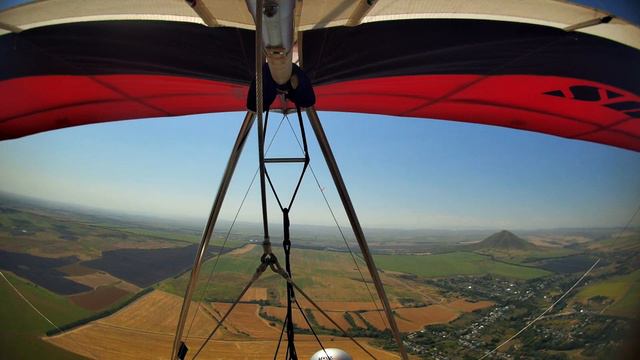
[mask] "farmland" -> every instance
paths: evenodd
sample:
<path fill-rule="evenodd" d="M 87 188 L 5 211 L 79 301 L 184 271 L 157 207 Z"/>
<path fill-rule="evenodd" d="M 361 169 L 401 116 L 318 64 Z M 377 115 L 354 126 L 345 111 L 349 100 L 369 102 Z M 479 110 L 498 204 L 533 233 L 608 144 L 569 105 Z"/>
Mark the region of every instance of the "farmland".
<path fill-rule="evenodd" d="M 98 286 L 95 290 L 88 293 L 73 295 L 68 298 L 75 304 L 85 309 L 92 311 L 97 311 L 106 309 L 115 303 L 123 299 L 127 296 L 132 294 L 125 290 L 112 286 Z"/>
<path fill-rule="evenodd" d="M 100 258 L 88 261 L 82 263 L 82 265 L 107 272 L 119 278 L 132 283 L 140 287 L 145 287 L 190 268 L 197 249 L 197 245 L 188 245 L 190 246 L 153 249 L 123 249 L 104 251 Z M 212 247 L 208 256 L 214 251 L 219 249 Z"/>
<path fill-rule="evenodd" d="M 417 307 L 399 307 L 394 310 L 400 331 L 407 333 L 421 330 L 428 325 L 449 323 L 464 313 L 493 306 L 494 303 L 487 301 L 472 303 L 462 299 L 458 299 L 448 303 L 439 304 Z M 383 330 L 388 328 L 387 322 L 380 311 L 364 311 L 359 313 L 367 322 L 379 330 Z"/>
<path fill-rule="evenodd" d="M 468 252 L 453 252 L 451 253 L 428 255 L 380 255 L 375 257 L 376 262 L 382 269 L 412 274 L 424 277 L 444 277 L 458 275 L 479 275 L 488 273 L 504 277 L 518 279 L 529 279 L 547 275 L 550 273 L 544 270 L 496 261 L 487 256 Z"/>
<path fill-rule="evenodd" d="M 60 327 L 84 319 L 123 303 L 141 288 L 109 273 L 90 267 L 87 263 L 101 258 L 104 253 L 122 255 L 122 249 L 130 249 L 134 252 L 120 256 L 135 266 L 129 269 L 129 276 L 140 280 L 141 284 L 163 279 L 184 270 L 190 266 L 195 249 L 189 246 L 189 240 L 199 238 L 198 231 L 149 227 L 73 212 L 12 203 L 0 205 L 0 268 L 10 281 L 44 314 Z M 53 328 L 22 300 L 7 284 L 3 283 L 1 297 L 3 306 L 0 319 L 4 326 L 0 338 L 0 357 L 23 358 L 75 359 L 80 357 L 41 340 L 40 337 Z M 168 269 L 165 263 L 175 259 L 178 253 L 184 253 L 182 260 L 174 261 L 175 266 Z M 254 297 L 263 296 L 263 292 L 257 292 Z M 212 243 L 216 243 L 220 239 L 213 239 Z M 162 272 L 158 278 L 158 267 Z M 10 271 L 17 273 L 20 277 L 13 275 Z"/>
<path fill-rule="evenodd" d="M 446 323 L 451 321 L 458 317 L 459 313 L 443 305 L 429 305 L 431 306 L 416 308 L 400 308 L 395 310 L 396 318 L 398 326 L 402 332 L 407 332 L 418 331 L 428 325 Z M 369 311 L 362 313 L 363 318 L 377 329 L 382 331 L 388 327 L 385 317 L 381 317 L 379 312 Z"/>
<path fill-rule="evenodd" d="M 97 221 L 93 218 L 86 218 L 81 215 L 62 213 L 37 208 L 20 206 L 10 207 L 5 206 L 0 218 L 0 248 L 6 251 L 26 253 L 36 256 L 57 258 L 71 256 L 75 256 L 82 260 L 96 259 L 104 251 L 127 248 L 149 249 L 190 245 L 180 239 L 181 234 L 165 233 L 164 237 L 152 236 L 131 232 L 127 228 L 115 221 Z"/>
<path fill-rule="evenodd" d="M 104 310 L 151 284 L 189 269 L 197 247 L 184 239 L 189 236 L 195 236 L 196 231 L 183 229 L 171 230 L 164 228 L 142 226 L 121 221 L 66 211 L 29 206 L 19 203 L 11 206 L 3 205 L 0 212 L 0 268 L 12 272 L 60 295 L 74 295 L 72 300 L 90 310 Z M 209 254 L 220 249 L 215 245 L 211 245 Z"/>
<path fill-rule="evenodd" d="M 369 290 L 362 280 L 358 268 L 363 272 L 365 281 L 371 282 L 364 263 L 358 261 L 357 268 L 350 255 L 345 253 L 328 253 L 324 251 L 293 248 L 292 267 L 296 283 L 303 288 L 314 300 L 322 303 L 349 304 L 356 302 L 365 303 L 371 308 L 371 297 L 372 285 L 368 282 Z M 256 248 L 236 256 L 231 253 L 221 256 L 218 262 L 213 258 L 203 264 L 196 292 L 195 299 L 205 299 L 209 301 L 233 301 L 257 268 L 262 249 Z M 392 300 L 404 297 L 413 297 L 424 303 L 434 302 L 430 295 L 437 296 L 437 291 L 423 284 L 416 283 L 408 284 L 406 280 L 400 280 L 391 274 L 382 274 L 388 287 Z M 257 288 L 267 288 L 267 299 L 271 305 L 284 305 L 285 293 L 284 280 L 268 269 L 254 285 Z M 190 274 L 186 273 L 176 278 L 168 279 L 159 285 L 162 290 L 178 295 L 183 295 Z M 284 257 L 279 250 L 274 250 L 280 259 Z M 209 276 L 215 266 L 215 271 L 209 283 Z M 354 310 L 363 310 L 367 307 Z"/>
<path fill-rule="evenodd" d="M 595 262 L 595 258 L 591 256 L 579 255 L 575 255 L 573 256 L 562 257 L 543 260 L 535 263 L 535 265 L 541 268 L 558 273 L 565 273 L 584 272 Z"/>
<path fill-rule="evenodd" d="M 380 241 L 372 247 L 391 306 L 411 352 L 427 358 L 469 356 L 475 358 L 509 334 L 515 333 L 570 288 L 596 258 L 601 259 L 600 265 L 557 306 L 510 347 L 503 348 L 501 356 L 566 356 L 579 359 L 597 358 L 618 347 L 629 320 L 636 318 L 640 292 L 636 235 L 607 238 L 612 231 L 597 230 L 595 239 L 585 232 L 531 235 L 538 245 L 515 247 L 507 242 L 484 247 L 476 241 L 484 235 L 454 235 L 461 244 L 422 243 L 418 240 Z M 52 328 L 7 286 L 0 287 L 2 302 L 7 304 L 0 312 L 3 325 L 0 345 L 2 358 L 46 358 L 75 359 L 81 356 L 111 359 L 165 359 L 169 352 L 195 249 L 199 231 L 180 227 L 173 230 L 163 224 L 145 224 L 60 211 L 4 206 L 0 207 L 0 267 L 16 272 L 3 272 L 38 309 L 67 331 L 51 336 L 43 336 Z M 293 279 L 342 327 L 355 336 L 380 359 L 394 359 L 398 356 L 381 349 L 383 345 L 393 347 L 379 301 L 365 265 L 356 253 L 356 261 L 330 237 L 331 251 L 320 239 L 318 247 L 299 242 L 294 233 L 292 256 Z M 262 248 L 256 245 L 254 232 L 233 231 L 223 253 L 218 258 L 222 237 L 215 237 L 202 269 L 186 326 L 187 341 L 192 355 L 228 309 L 257 268 Z M 285 315 L 285 281 L 268 269 L 246 294 L 203 353 L 201 358 L 254 359 L 274 352 Z M 336 327 L 299 294 L 296 299 L 326 346 L 343 348 L 359 359 L 367 356 L 339 333 Z M 299 357 L 307 357 L 319 349 L 299 311 L 293 311 Z M 543 341 L 551 336 L 559 348 L 548 351 L 554 345 Z M 281 262 L 285 259 L 279 246 L 273 248 Z M 60 283 L 83 287 L 70 292 Z"/>
<path fill-rule="evenodd" d="M 0 275 L 0 299 L 2 299 L 2 306 L 0 306 L 0 317 L 3 325 L 0 330 L 0 346 L 2 358 L 11 359 L 49 359 L 72 360 L 81 359 L 82 357 L 42 341 L 39 337 L 53 327 L 42 318 L 17 295 Z M 4 276 L 28 299 L 44 314 L 57 324 L 69 322 L 87 316 L 89 312 L 71 303 L 68 299 L 50 292 L 29 282 L 3 271 Z"/>
<path fill-rule="evenodd" d="M 112 316 L 99 320 L 70 332 L 48 338 L 47 341 L 63 348 L 72 349 L 83 355 L 99 354 L 105 358 L 134 359 L 164 359 L 169 352 L 181 301 L 179 297 L 159 291 L 154 291 Z M 280 329 L 259 318 L 257 313 L 258 305 L 252 304 L 243 304 L 229 319 L 229 324 L 225 323 L 223 331 L 218 334 L 202 354 L 202 359 L 247 359 L 262 358 L 266 354 L 271 354 L 276 347 Z M 213 304 L 214 312 L 199 310 L 187 342 L 188 348 L 195 349 L 201 344 L 203 339 L 215 325 L 214 315 L 225 310 L 225 305 Z M 324 346 L 340 347 L 352 353 L 357 359 L 366 355 L 347 339 L 323 336 Z M 300 358 L 309 357 L 320 348 L 311 335 L 301 335 L 297 337 Z M 380 359 L 397 359 L 397 356 L 367 345 L 365 340 L 365 346 Z M 192 319 L 198 305 L 194 304 L 188 318 Z"/>
<path fill-rule="evenodd" d="M 65 347 L 73 346 L 78 352 L 112 354 L 115 346 L 124 358 L 133 358 L 138 351 L 136 344 L 156 344 L 147 350 L 152 358 L 165 356 L 163 352 L 169 351 L 168 340 L 173 335 L 181 301 L 180 297 L 156 290 L 112 316 L 99 320 L 70 332 L 46 339 L 51 343 Z M 286 311 L 285 307 L 261 306 L 257 304 L 241 303 L 232 313 L 209 346 L 217 356 L 232 356 L 230 352 L 245 343 L 269 353 L 275 346 Z M 446 323 L 458 317 L 463 311 L 491 306 L 490 302 L 474 304 L 459 300 L 451 304 L 437 305 L 420 308 L 400 308 L 396 310 L 397 319 L 403 331 L 416 331 L 429 324 Z M 198 306 L 195 302 L 187 319 L 195 319 L 194 325 L 188 324 L 188 343 L 191 347 L 199 345 L 231 305 L 227 303 L 212 303 Z M 352 311 L 350 316 L 361 319 L 357 322 L 363 330 L 370 324 L 381 330 L 386 328 L 377 311 Z M 323 336 L 323 343 L 333 343 L 358 355 L 360 351 L 344 338 Z M 308 335 L 300 335 L 300 350 L 309 354 L 317 351 L 318 347 Z M 345 311 L 329 311 L 333 319 L 346 329 L 350 329 L 350 322 L 344 317 Z M 327 329 L 334 329 L 318 312 L 313 311 L 314 322 Z M 294 311 L 294 322 L 298 328 L 309 329 L 299 312 Z M 100 334 L 109 341 L 90 342 Z M 381 358 L 397 358 L 389 354 L 377 351 Z M 346 307 L 357 308 L 358 304 L 345 303 Z M 242 353 L 249 359 L 252 353 Z M 376 351 L 370 346 L 369 351 Z M 336 302 L 334 309 L 339 306 Z M 157 316 L 160 312 L 164 316 Z"/>
<path fill-rule="evenodd" d="M 85 285 L 94 289 L 101 286 L 114 286 L 121 289 L 129 292 L 134 293 L 140 290 L 140 288 L 132 284 L 128 283 L 109 274 L 104 272 L 94 270 L 94 272 L 81 275 L 67 276 L 67 278 L 81 284 Z"/>
<path fill-rule="evenodd" d="M 60 294 L 72 294 L 90 290 L 90 287 L 81 284 L 70 280 L 64 277 L 65 274 L 55 268 L 71 264 L 78 261 L 77 257 L 54 258 L 47 258 L 26 254 L 4 251 L 0 250 L 0 263 L 3 268 L 12 272 L 50 290 Z"/>
<path fill-rule="evenodd" d="M 637 270 L 630 274 L 622 276 L 616 276 L 605 280 L 599 281 L 585 287 L 576 295 L 575 299 L 583 303 L 588 303 L 596 300 L 593 299 L 604 298 L 602 312 L 608 314 L 629 317 L 633 318 L 638 315 L 638 304 L 640 300 L 640 270 Z"/>

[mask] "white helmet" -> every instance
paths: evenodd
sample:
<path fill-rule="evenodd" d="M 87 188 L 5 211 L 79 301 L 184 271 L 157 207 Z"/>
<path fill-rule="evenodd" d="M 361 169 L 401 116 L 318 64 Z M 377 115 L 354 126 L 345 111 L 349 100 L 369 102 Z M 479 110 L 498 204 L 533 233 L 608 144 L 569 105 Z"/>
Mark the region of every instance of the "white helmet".
<path fill-rule="evenodd" d="M 313 355 L 309 360 L 352 360 L 352 358 L 349 354 L 342 350 L 335 348 L 327 348 L 324 350 L 320 350 Z"/>

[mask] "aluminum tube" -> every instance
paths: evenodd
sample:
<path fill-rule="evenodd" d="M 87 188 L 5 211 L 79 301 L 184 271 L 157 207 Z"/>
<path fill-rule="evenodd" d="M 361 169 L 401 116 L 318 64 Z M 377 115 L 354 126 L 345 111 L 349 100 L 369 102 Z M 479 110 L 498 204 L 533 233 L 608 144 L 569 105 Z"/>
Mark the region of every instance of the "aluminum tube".
<path fill-rule="evenodd" d="M 258 124 L 258 140 L 259 162 L 261 200 L 264 239 L 263 242 L 265 249 L 270 245 L 266 191 L 265 172 L 264 153 L 264 146 L 265 136 L 263 118 L 264 105 L 263 102 L 263 59 L 262 36 L 263 32 L 262 21 L 262 16 L 255 16 L 255 22 L 256 26 L 255 49 L 256 58 L 255 61 L 256 85 L 256 105 Z M 256 13 L 261 15 L 263 7 L 263 0 L 256 0 Z"/>
<path fill-rule="evenodd" d="M 245 117 L 228 160 L 224 173 L 207 222 L 204 230 L 202 236 L 198 251 L 195 258 L 188 285 L 185 294 L 175 335 L 172 351 L 171 359 L 177 360 L 177 354 L 182 338 L 187 316 L 201 267 L 202 262 L 207 251 L 208 246 L 227 191 L 243 148 L 255 118 L 255 113 L 248 111 Z"/>
<path fill-rule="evenodd" d="M 333 153 L 316 111 L 313 107 L 306 109 L 307 114 L 332 177 L 342 202 L 344 208 L 365 261 L 379 297 L 381 301 L 393 334 L 397 343 L 402 359 L 408 359 L 408 357 L 401 338 L 397 324 L 394 317 L 380 277 L 376 267 L 357 216 Z"/>
<path fill-rule="evenodd" d="M 306 158 L 268 158 L 264 159 L 265 163 L 304 163 L 306 160 Z"/>
<path fill-rule="evenodd" d="M 262 50 L 266 51 L 268 63 L 273 80 L 280 85 L 284 85 L 290 80 L 292 73 L 292 58 L 293 54 L 292 50 L 294 38 L 294 12 L 296 5 L 295 0 L 266 0 L 260 1 L 265 5 L 258 4 L 259 0 L 247 0 L 246 3 L 256 25 L 256 30 L 260 29 L 262 31 L 261 42 L 263 46 Z M 275 9 L 275 13 L 270 13 L 269 9 Z M 258 27 L 258 18 L 260 18 L 260 24 Z"/>

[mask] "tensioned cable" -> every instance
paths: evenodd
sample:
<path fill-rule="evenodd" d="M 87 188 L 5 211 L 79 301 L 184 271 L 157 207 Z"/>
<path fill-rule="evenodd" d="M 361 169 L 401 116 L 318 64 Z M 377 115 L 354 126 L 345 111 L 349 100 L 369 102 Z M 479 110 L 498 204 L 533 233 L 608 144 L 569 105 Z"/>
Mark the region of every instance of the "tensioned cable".
<path fill-rule="evenodd" d="M 285 328 L 287 324 L 285 323 L 289 320 L 285 317 L 282 328 L 279 338 L 278 343 L 274 356 L 273 360 L 276 360 L 282 340 Z"/>
<path fill-rule="evenodd" d="M 640 203 L 638 207 L 632 216 L 623 229 L 623 230 L 616 238 L 616 239 L 624 235 L 624 234 L 628 229 L 635 218 L 640 212 Z M 625 261 L 626 261 L 633 255 L 629 255 Z"/>
<path fill-rule="evenodd" d="M 270 186 L 273 194 L 276 199 L 283 216 L 283 247 L 285 258 L 285 267 L 288 278 L 292 277 L 291 263 L 290 259 L 291 253 L 290 224 L 290 219 L 289 214 L 292 206 L 295 200 L 309 163 L 309 159 L 303 121 L 300 108 L 296 106 L 300 129 L 303 142 L 304 164 L 293 193 L 288 204 L 284 207 L 266 168 L 264 172 Z M 287 350 L 286 359 L 298 360 L 297 351 L 295 347 L 295 331 L 292 318 L 293 314 L 292 309 L 292 303 L 295 298 L 295 294 L 293 286 L 287 282 Z M 284 114 L 282 119 L 286 119 L 286 114 Z M 267 109 L 267 118 L 269 113 Z"/>
<path fill-rule="evenodd" d="M 538 316 L 527 324 L 520 330 L 505 341 L 496 347 L 492 350 L 484 354 L 479 360 L 483 359 L 497 350 L 508 343 L 532 325 L 543 317 L 546 313 L 550 311 L 584 279 L 593 269 L 600 261 L 599 257 L 594 263 L 574 284 L 558 299 Z"/>
<path fill-rule="evenodd" d="M 515 334 L 492 350 L 486 353 L 481 357 L 477 360 L 481 360 L 483 359 L 497 350 L 512 340 L 532 325 L 539 320 L 567 295 L 585 278 L 600 261 L 599 257 L 592 266 L 577 280 L 575 284 L 571 287 L 555 302 L 541 314 L 536 318 L 530 322 L 523 328 Z M 640 203 L 638 207 L 624 227 L 621 233 L 615 238 L 617 239 L 624 234 L 640 211 Z"/>
<path fill-rule="evenodd" d="M 316 340 L 320 346 L 327 357 L 327 359 L 331 359 L 324 346 L 315 331 L 312 325 L 308 319 L 300 305 L 297 300 L 295 298 L 295 302 L 297 306 L 305 321 L 309 327 Z"/>
<path fill-rule="evenodd" d="M 286 280 L 287 284 L 294 288 L 314 307 L 327 319 L 347 337 L 352 341 L 366 353 L 376 360 L 376 357 L 370 352 L 336 322 L 312 299 L 292 280 L 287 271 L 285 271 L 275 259 L 275 262 L 262 262 L 248 283 L 234 302 L 214 328 L 191 359 L 195 360 L 202 351 L 208 342 L 215 334 L 232 311 L 239 302 L 246 292 L 260 276 L 268 266 L 275 272 L 281 276 Z M 288 346 L 287 353 L 292 349 Z M 291 318 L 289 317 L 289 326 L 291 323 Z"/>
<path fill-rule="evenodd" d="M 35 311 L 50 324 L 56 328 L 57 330 L 61 330 L 54 323 L 36 308 L 19 290 L 6 278 L 4 274 L 0 271 L 0 274 L 4 279 L 17 294 Z"/>
<path fill-rule="evenodd" d="M 262 263 L 254 276 L 246 286 L 231 307 L 204 341 L 198 350 L 194 355 L 192 359 L 195 359 L 202 351 L 208 342 L 222 325 L 223 322 L 239 302 L 244 294 L 257 278 L 264 271 L 264 267 L 266 267 L 267 263 Z M 255 173 L 249 187 L 245 193 L 244 197 L 227 234 L 223 243 L 223 250 L 226 243 L 242 207 L 260 168 Z M 208 289 L 213 274 L 221 255 L 222 249 L 218 254 L 216 261 L 207 281 L 206 289 Z M 285 118 L 284 116 L 283 116 L 265 152 L 269 150 Z M 289 208 L 292 204 L 300 184 L 302 178 L 302 174 L 290 203 Z M 295 354 L 295 350 L 290 343 L 287 349 L 287 354 L 291 349 Z M 292 327 L 292 321 L 284 321 L 288 328 Z M 195 321 L 195 313 L 189 328 L 188 334 Z M 289 262 L 287 258 L 287 271 L 290 275 Z M 278 197 L 272 184 L 271 184 L 275 196 Z M 278 345 L 279 349 L 282 337 L 282 333 Z M 288 338 L 291 331 L 293 329 L 288 329 Z M 285 221 L 287 211 L 282 209 L 285 214 Z M 265 123 L 268 121 L 268 111 Z M 200 303 L 197 309 L 202 305 Z M 287 252 L 285 246 L 285 253 Z"/>
<path fill-rule="evenodd" d="M 326 196 L 319 181 L 311 164 L 309 164 L 309 168 L 311 173 L 314 178 L 320 192 L 338 230 L 346 246 L 360 276 L 369 294 L 373 304 L 375 308 L 376 308 L 381 320 L 385 327 L 389 328 L 386 321 L 382 315 L 382 310 L 378 306 L 372 293 L 365 279 L 356 259 L 356 255 L 353 253 L 344 233 Z M 289 120 L 287 115 L 284 115 L 294 136 L 300 148 L 302 149 L 302 145 L 300 143 L 293 127 Z"/>
<path fill-rule="evenodd" d="M 362 345 L 352 336 L 345 330 L 335 321 L 308 295 L 292 280 L 284 270 L 280 268 L 277 272 L 279 274 L 290 284 L 314 307 L 328 320 L 347 337 L 373 359 L 376 359 L 376 357 Z"/>
<path fill-rule="evenodd" d="M 38 314 L 56 329 L 60 333 L 64 333 L 60 328 L 41 312 L 34 305 L 5 277 L 4 273 L 0 271 L 0 275 L 19 296 Z M 88 347 L 83 347 L 94 359 L 98 359 L 89 349 Z M 81 345 L 75 341 L 73 337 L 69 338 L 77 345 Z"/>
<path fill-rule="evenodd" d="M 185 338 L 188 338 L 192 327 L 195 322 L 196 317 L 199 310 L 203 303 L 201 303 L 205 296 L 209 288 L 212 278 L 221 256 L 224 250 L 233 228 L 236 222 L 240 212 L 245 202 L 258 174 L 260 169 L 258 168 L 255 172 L 251 181 L 243 197 L 238 209 L 235 214 L 234 218 L 226 235 L 221 248 L 216 257 L 216 259 L 208 278 L 205 289 L 196 309 L 193 316 Z M 272 145 L 281 127 L 284 120 L 284 116 L 280 122 L 275 131 L 265 151 L 267 153 Z"/>
<path fill-rule="evenodd" d="M 216 318 L 217 325 L 210 333 L 201 345 L 197 351 L 192 358 L 192 360 L 195 360 L 215 334 L 243 297 L 254 282 L 258 280 L 261 275 L 266 269 L 268 265 L 267 263 L 263 262 L 256 270 L 250 280 L 243 289 L 231 306 L 218 322 Z"/>

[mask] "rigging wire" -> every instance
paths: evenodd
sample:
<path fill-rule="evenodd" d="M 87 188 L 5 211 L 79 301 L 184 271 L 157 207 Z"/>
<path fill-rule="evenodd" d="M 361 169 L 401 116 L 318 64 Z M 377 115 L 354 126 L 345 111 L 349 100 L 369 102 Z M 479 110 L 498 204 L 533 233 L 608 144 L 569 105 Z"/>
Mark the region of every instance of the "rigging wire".
<path fill-rule="evenodd" d="M 279 338 L 278 343 L 274 356 L 273 360 L 276 360 L 282 340 L 285 328 L 286 328 L 288 319 L 285 317 L 282 328 Z"/>
<path fill-rule="evenodd" d="M 65 332 L 62 330 L 46 316 L 36 308 L 36 306 L 27 299 L 9 280 L 4 274 L 4 273 L 0 271 L 0 275 L 19 296 L 25 302 L 38 314 L 51 325 L 61 334 Z M 83 347 L 94 359 L 98 359 L 89 349 L 89 347 Z M 76 345 L 80 345 L 73 337 L 69 337 Z"/>
<path fill-rule="evenodd" d="M 0 274 L 9 285 L 26 303 L 36 312 L 44 319 L 58 330 L 60 330 L 54 323 L 35 307 L 18 289 L 6 278 L 4 274 L 0 271 Z"/>
<path fill-rule="evenodd" d="M 600 261 L 599 257 L 592 266 L 577 280 L 575 284 L 571 287 L 555 302 L 541 314 L 536 318 L 529 323 L 523 328 L 515 334 L 505 341 L 490 351 L 486 353 L 481 357 L 477 360 L 482 360 L 512 340 L 532 325 L 539 320 L 567 295 L 570 292 L 585 278 Z M 616 236 L 616 240 L 624 234 L 628 229 L 633 221 L 640 211 L 640 203 L 637 208 L 624 227 L 622 231 Z"/>
<path fill-rule="evenodd" d="M 622 236 L 624 235 L 624 234 L 628 229 L 633 221 L 640 212 L 640 203 L 638 207 L 632 216 L 623 229 L 623 231 L 617 235 L 616 240 Z M 625 261 L 627 261 L 634 256 L 631 254 L 630 254 Z"/>
<path fill-rule="evenodd" d="M 282 268 L 279 267 L 276 272 L 282 276 L 285 280 L 295 288 L 298 293 L 299 293 L 328 320 L 347 337 L 355 344 L 373 359 L 376 359 L 376 357 L 362 345 L 352 336 L 345 330 L 335 321 L 308 295 L 292 280 Z"/>
<path fill-rule="evenodd" d="M 299 303 L 298 302 L 296 298 L 295 301 L 296 305 L 310 329 L 316 340 L 327 357 L 327 359 L 331 359 L 324 346 L 315 331 L 312 325 L 305 314 Z"/>
<path fill-rule="evenodd" d="M 269 175 L 268 171 L 264 171 L 274 196 L 276 199 L 283 216 L 283 246 L 285 258 L 285 265 L 286 273 L 290 279 L 292 275 L 290 257 L 291 248 L 290 231 L 290 223 L 289 212 L 295 200 L 309 163 L 309 159 L 303 121 L 299 106 L 296 108 L 304 146 L 304 164 L 293 193 L 287 206 L 283 207 L 277 192 Z M 298 360 L 297 352 L 295 346 L 295 331 L 292 317 L 293 315 L 292 308 L 292 304 L 295 299 L 294 287 L 288 281 L 287 286 L 287 342 L 287 348 L 286 359 Z M 286 113 L 282 118 L 284 121 Z M 269 113 L 267 109 L 267 118 Z"/>
<path fill-rule="evenodd" d="M 195 360 L 202 351 L 207 344 L 212 338 L 223 323 L 231 313 L 249 289 L 259 278 L 266 269 L 268 265 L 266 262 L 262 262 L 256 270 L 250 280 L 245 286 L 241 292 L 231 306 L 227 311 L 222 317 L 217 323 L 216 327 L 212 330 L 192 358 L 192 360 Z"/>
<path fill-rule="evenodd" d="M 344 233 L 328 200 L 326 196 L 311 164 L 309 164 L 309 168 L 327 207 L 336 226 L 345 244 L 360 276 L 362 281 L 365 286 L 373 304 L 376 309 L 379 316 L 382 322 L 386 328 L 389 328 L 386 319 L 382 315 L 382 309 L 377 307 L 378 305 L 358 264 L 356 257 L 349 244 Z M 302 149 L 302 145 L 298 139 L 297 135 L 287 115 L 285 113 L 285 117 L 292 132 L 300 148 Z M 365 261 L 359 257 L 358 257 L 361 261 Z"/>
<path fill-rule="evenodd" d="M 324 316 L 346 336 L 371 357 L 376 358 L 354 338 L 350 335 L 339 325 L 316 303 L 300 288 L 295 284 L 287 272 L 277 264 L 278 272 L 273 266 L 272 269 L 284 277 L 286 281 L 302 295 Z M 365 286 L 368 291 L 374 305 L 377 307 L 375 300 L 359 267 L 353 252 L 350 247 L 333 211 L 322 189 L 315 172 L 311 169 L 315 180 L 343 239 L 347 247 Z M 224 321 L 239 302 L 241 298 L 251 285 L 256 281 L 259 275 L 258 270 L 228 311 L 221 319 L 194 355 L 192 359 L 193 360 L 200 354 L 208 342 L 222 325 Z M 248 189 L 245 193 L 244 197 L 223 243 L 224 247 L 252 185 L 254 182 L 258 172 L 256 171 Z M 271 146 L 284 120 L 286 119 L 299 146 L 304 150 L 286 114 L 284 114 L 268 147 L 267 151 Z M 294 297 L 295 302 L 323 350 L 325 349 L 319 338 L 303 312 L 298 302 Z M 216 261 L 209 276 L 206 287 L 208 289 L 212 276 L 222 252 L 219 252 L 217 256 Z M 285 326 L 289 325 L 286 318 L 285 320 L 275 355 L 277 357 Z M 194 314 L 189 330 L 191 329 L 195 320 Z M 287 357 L 291 349 L 287 346 Z M 299 186 L 299 182 L 296 188 L 296 193 Z M 199 302 L 198 310 L 201 305 Z M 293 320 L 289 319 L 290 323 Z"/>
<path fill-rule="evenodd" d="M 192 360 L 195 360 L 202 351 L 206 345 L 240 301 L 246 292 L 265 270 L 267 266 L 270 266 L 272 270 L 282 276 L 287 282 L 289 290 L 288 293 L 292 294 L 294 288 L 324 316 L 346 336 L 350 339 L 366 353 L 375 359 L 375 357 L 354 338 L 350 335 L 339 325 L 316 303 L 300 288 L 295 284 L 291 278 L 288 258 L 287 261 L 287 267 L 286 272 L 279 264 L 276 258 L 272 259 L 276 261 L 266 262 L 263 261 L 254 274 L 252 278 L 235 301 L 222 318 L 218 321 L 216 326 L 202 344 L 192 358 Z M 292 317 L 288 316 L 285 320 L 285 325 L 287 328 L 287 333 L 289 340 L 289 345 L 287 348 L 287 358 L 291 352 L 292 357 L 298 358 L 295 354 L 295 347 L 292 346 L 291 327 L 293 326 Z M 295 301 L 303 316 L 309 325 L 316 339 L 322 348 L 325 349 L 317 335 L 305 315 L 295 297 L 289 296 L 289 299 Z M 284 208 L 283 212 L 285 220 L 285 254 L 287 251 L 286 242 L 288 229 L 287 220 L 288 209 Z M 286 119 L 293 131 L 299 146 L 300 144 L 297 136 L 293 130 L 292 126 L 288 118 L 285 114 L 281 120 L 278 129 L 280 129 L 282 122 Z M 304 173 L 304 169 L 298 182 L 294 196 L 298 189 Z M 277 353 L 279 349 L 283 335 L 281 334 L 275 356 L 277 357 Z M 305 150 L 305 169 L 308 164 L 308 156 Z M 214 270 L 212 268 L 207 285 L 208 286 Z M 302 127 L 302 119 L 298 109 L 298 115 Z M 356 265 L 359 269 L 352 252 L 347 244 Z M 231 229 L 230 229 L 225 240 L 225 244 L 230 233 Z M 319 187 L 319 182 L 316 176 L 314 176 Z M 289 207 L 293 204 L 293 198 L 292 197 Z M 256 175 L 254 173 L 254 177 L 251 183 L 252 185 Z M 190 327 L 192 326 L 195 319 L 195 315 Z M 249 190 L 249 188 L 245 194 L 245 199 Z M 240 210 L 240 208 L 236 214 L 236 219 Z M 219 260 L 221 252 L 217 255 Z M 272 138 L 269 147 L 274 139 Z M 346 243 L 346 239 L 343 235 L 343 238 Z M 273 194 L 277 197 L 277 192 Z M 244 203 L 244 199 L 240 206 Z M 284 326 L 282 331 L 284 333 Z M 304 148 L 306 149 L 306 143 Z M 232 226 L 235 222 L 235 218 Z M 361 277 L 363 277 L 361 271 Z M 363 278 L 363 282 L 366 284 Z"/>
<path fill-rule="evenodd" d="M 538 316 L 527 324 L 520 330 L 505 341 L 490 351 L 486 353 L 481 357 L 477 360 L 481 360 L 493 353 L 501 347 L 504 346 L 539 320 L 550 311 L 584 279 L 595 267 L 600 261 L 599 257 L 590 268 L 558 299 Z"/>
<path fill-rule="evenodd" d="M 258 168 L 255 172 L 236 212 L 233 220 L 226 234 L 221 248 L 216 257 L 216 259 L 208 278 L 204 291 L 192 318 L 192 320 L 186 334 L 185 338 L 188 338 L 192 327 L 195 322 L 196 316 L 202 305 L 202 301 L 205 297 L 218 264 L 221 256 L 224 250 L 233 228 L 236 222 L 242 208 L 255 181 L 260 169 Z M 280 121 L 265 151 L 265 155 L 269 151 L 284 121 L 284 116 Z"/>
<path fill-rule="evenodd" d="M 623 232 L 626 232 L 631 225 L 631 224 L 638 214 L 639 212 L 640 214 L 640 201 L 639 204 L 637 208 L 634 213 L 626 224 L 622 232 L 615 238 L 617 239 L 625 233 Z"/>

